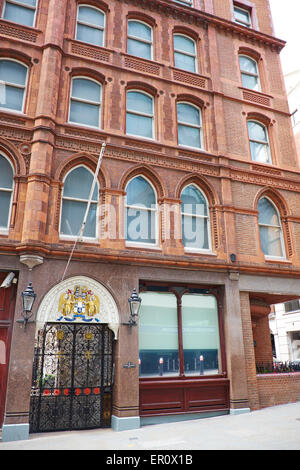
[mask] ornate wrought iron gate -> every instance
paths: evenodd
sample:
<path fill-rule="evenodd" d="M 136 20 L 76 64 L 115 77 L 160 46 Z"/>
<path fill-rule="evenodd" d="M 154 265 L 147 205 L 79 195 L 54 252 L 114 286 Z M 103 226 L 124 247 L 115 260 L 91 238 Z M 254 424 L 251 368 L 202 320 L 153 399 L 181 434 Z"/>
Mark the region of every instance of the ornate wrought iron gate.
<path fill-rule="evenodd" d="M 39 333 L 35 351 L 31 396 L 30 417 L 30 432 L 59 431 L 110 427 L 111 419 L 112 388 L 113 376 L 113 332 L 105 325 L 69 324 L 48 323 Z"/>

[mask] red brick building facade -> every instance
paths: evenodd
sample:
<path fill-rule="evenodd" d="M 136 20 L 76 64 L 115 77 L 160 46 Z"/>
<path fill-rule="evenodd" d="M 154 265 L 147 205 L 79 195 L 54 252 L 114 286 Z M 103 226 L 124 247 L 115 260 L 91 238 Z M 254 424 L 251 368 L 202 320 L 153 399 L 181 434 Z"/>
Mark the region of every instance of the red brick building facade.
<path fill-rule="evenodd" d="M 0 312 L 0 339 L 6 347 L 6 358 L 0 365 L 2 385 L 0 407 L 3 440 L 22 438 L 34 430 L 68 429 L 55 423 L 54 415 L 63 411 L 43 401 L 47 393 L 56 404 L 59 396 L 101 394 L 100 413 L 104 423 L 118 430 L 136 427 L 141 423 L 222 413 L 247 411 L 261 407 L 255 362 L 273 360 L 267 318 L 271 304 L 299 297 L 300 276 L 300 199 L 299 167 L 279 57 L 284 42 L 274 37 L 268 0 L 176 0 L 87 0 L 38 0 L 26 1 L 0 0 L 0 102 L 0 164 L 6 182 L 0 181 L 1 212 L 0 265 L 2 276 L 13 271 L 18 282 L 0 291 L 10 306 Z M 45 386 L 46 354 L 33 361 L 42 328 L 55 328 L 56 368 L 62 354 L 59 321 L 81 328 L 77 303 L 77 319 L 68 322 L 66 295 L 76 296 L 76 285 L 88 298 L 94 329 L 84 334 L 87 342 L 104 323 L 114 335 L 111 362 L 114 378 L 99 387 L 88 383 L 75 387 L 77 368 L 73 368 L 72 385 L 58 385 L 68 368 L 61 365 L 54 385 Z M 88 199 L 87 182 L 91 183 L 103 141 L 106 146 L 83 240 L 77 245 L 64 279 L 64 273 Z M 36 321 L 25 326 L 17 322 L 22 310 L 21 294 L 30 280 L 37 295 L 34 310 Z M 142 298 L 140 327 L 128 327 L 128 298 L 135 287 Z M 129 225 L 138 229 L 147 218 L 155 229 L 143 239 L 130 234 Z M 52 408 L 53 426 L 34 425 L 43 420 L 43 406 Z M 201 211 L 188 213 L 185 204 L 199 199 Z M 91 313 L 92 291 L 96 299 L 97 320 Z M 134 222 L 130 210 L 137 210 L 146 217 Z M 184 231 L 196 226 L 196 235 L 192 242 Z M 34 387 L 40 401 L 34 406 Z M 204 359 L 204 375 L 197 360 Z M 159 358 L 165 361 L 160 370 Z"/>

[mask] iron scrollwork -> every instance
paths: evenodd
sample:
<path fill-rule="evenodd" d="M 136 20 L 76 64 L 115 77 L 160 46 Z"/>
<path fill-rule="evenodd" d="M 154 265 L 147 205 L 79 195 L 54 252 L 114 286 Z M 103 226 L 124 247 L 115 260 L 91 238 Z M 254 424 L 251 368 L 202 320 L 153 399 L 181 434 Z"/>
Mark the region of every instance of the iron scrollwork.
<path fill-rule="evenodd" d="M 103 427 L 110 427 L 111 415 L 113 368 L 113 333 L 106 325 L 68 324 L 48 323 L 39 333 L 35 350 L 31 395 L 30 432 L 38 432 L 87 429 Z"/>

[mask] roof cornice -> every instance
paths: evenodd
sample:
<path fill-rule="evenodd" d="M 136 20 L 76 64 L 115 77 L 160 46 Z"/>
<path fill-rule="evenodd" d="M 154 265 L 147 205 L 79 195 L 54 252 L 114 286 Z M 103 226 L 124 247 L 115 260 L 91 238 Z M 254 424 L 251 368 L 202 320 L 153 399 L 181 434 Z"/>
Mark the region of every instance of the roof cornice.
<path fill-rule="evenodd" d="M 188 24 L 197 25 L 205 25 L 206 27 L 210 24 L 214 26 L 218 29 L 238 35 L 241 39 L 254 41 L 263 46 L 268 46 L 279 53 L 283 48 L 285 46 L 286 42 L 273 36 L 268 35 L 259 31 L 245 27 L 233 22 L 217 16 L 187 6 L 181 5 L 171 0 L 119 0 L 117 1 L 128 3 L 149 9 L 151 11 L 155 11 L 182 21 L 186 21 Z"/>

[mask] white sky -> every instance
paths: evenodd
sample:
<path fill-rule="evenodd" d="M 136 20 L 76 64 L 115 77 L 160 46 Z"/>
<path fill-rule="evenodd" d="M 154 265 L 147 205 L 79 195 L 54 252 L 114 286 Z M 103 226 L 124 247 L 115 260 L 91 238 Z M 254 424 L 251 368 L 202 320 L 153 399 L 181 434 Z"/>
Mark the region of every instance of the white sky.
<path fill-rule="evenodd" d="M 274 27 L 276 37 L 287 42 L 285 47 L 281 53 L 281 59 L 283 71 L 284 74 L 295 70 L 300 69 L 300 0 L 269 0 L 271 8 Z"/>

